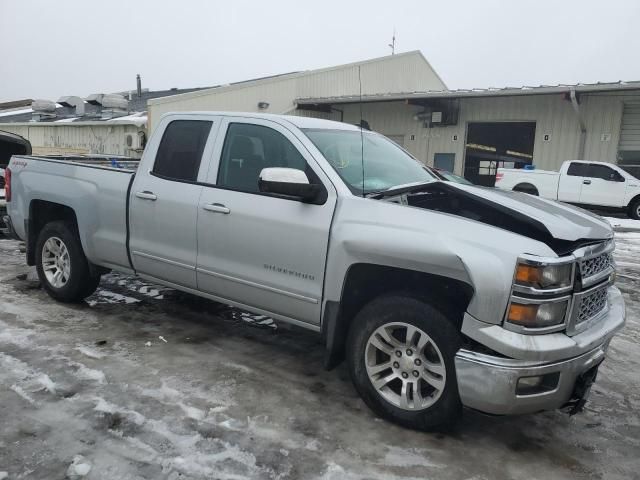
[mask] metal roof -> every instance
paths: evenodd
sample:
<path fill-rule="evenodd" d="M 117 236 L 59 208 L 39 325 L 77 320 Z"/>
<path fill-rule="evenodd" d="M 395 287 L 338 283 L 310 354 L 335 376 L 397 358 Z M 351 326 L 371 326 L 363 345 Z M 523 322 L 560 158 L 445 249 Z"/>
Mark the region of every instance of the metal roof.
<path fill-rule="evenodd" d="M 385 93 L 372 95 L 363 95 L 361 99 L 358 95 L 311 98 L 300 98 L 295 100 L 298 105 L 311 105 L 367 102 L 378 102 L 403 100 L 469 98 L 551 94 L 562 93 L 567 93 L 573 90 L 578 93 L 614 92 L 632 90 L 640 90 L 640 81 L 619 81 L 617 82 L 606 82 L 550 85 L 473 89 L 441 90 L 418 92 Z"/>

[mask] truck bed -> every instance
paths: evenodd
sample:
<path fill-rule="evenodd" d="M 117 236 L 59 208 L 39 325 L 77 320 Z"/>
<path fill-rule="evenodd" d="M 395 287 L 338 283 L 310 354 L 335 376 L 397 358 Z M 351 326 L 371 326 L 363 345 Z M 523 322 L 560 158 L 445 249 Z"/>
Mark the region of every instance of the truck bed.
<path fill-rule="evenodd" d="M 14 155 L 9 164 L 12 174 L 12 202 L 14 209 L 11 213 L 15 232 L 23 239 L 26 235 L 25 219 L 34 221 L 38 214 L 54 205 L 63 205 L 73 210 L 79 228 L 80 238 L 86 255 L 94 264 L 108 268 L 130 268 L 126 247 L 127 233 L 127 198 L 130 185 L 140 161 L 114 156 L 100 155 L 90 156 L 78 155 L 22 156 Z"/>

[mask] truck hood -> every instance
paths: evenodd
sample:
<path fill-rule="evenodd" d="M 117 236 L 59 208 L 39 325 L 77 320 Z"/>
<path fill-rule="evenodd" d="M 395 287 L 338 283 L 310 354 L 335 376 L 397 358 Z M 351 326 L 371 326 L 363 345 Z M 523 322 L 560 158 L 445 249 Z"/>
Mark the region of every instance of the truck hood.
<path fill-rule="evenodd" d="M 434 182 L 415 192 L 406 195 L 406 201 L 408 205 L 442 212 L 464 217 L 501 228 L 544 242 L 560 255 L 568 253 L 581 246 L 611 238 L 613 234 L 612 227 L 604 219 L 584 210 L 572 206 L 523 193 L 506 191 L 493 188 L 463 185 L 449 182 Z"/>

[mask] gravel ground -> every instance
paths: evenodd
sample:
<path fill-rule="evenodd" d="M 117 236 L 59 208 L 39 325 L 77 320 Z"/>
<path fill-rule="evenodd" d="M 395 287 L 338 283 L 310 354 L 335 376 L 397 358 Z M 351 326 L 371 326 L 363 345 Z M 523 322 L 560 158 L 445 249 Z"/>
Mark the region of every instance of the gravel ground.
<path fill-rule="evenodd" d="M 322 369 L 322 347 L 315 335 L 216 304 L 116 274 L 104 276 L 100 289 L 85 304 L 72 306 L 55 303 L 30 281 L 17 242 L 0 239 L 0 479 L 173 479 L 400 479 L 423 478 L 488 480 L 499 479 L 640 478 L 640 298 L 640 233 L 622 233 L 617 235 L 619 274 L 618 284 L 626 296 L 628 325 L 613 341 L 584 414 L 571 417 L 558 411 L 519 417 L 489 417 L 467 411 L 459 425 L 448 434 L 425 434 L 402 429 L 374 417 L 356 395 L 343 366 L 329 373 Z"/>

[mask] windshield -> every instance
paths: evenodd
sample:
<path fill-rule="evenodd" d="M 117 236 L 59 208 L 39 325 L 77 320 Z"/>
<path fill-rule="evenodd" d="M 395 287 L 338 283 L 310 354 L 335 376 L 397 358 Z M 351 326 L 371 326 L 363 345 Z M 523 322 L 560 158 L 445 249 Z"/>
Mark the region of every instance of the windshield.
<path fill-rule="evenodd" d="M 430 182 L 435 180 L 434 176 L 429 173 L 420 162 L 409 155 L 396 144 L 381 135 L 369 132 L 354 131 L 321 129 L 304 129 L 304 132 L 320 151 L 353 193 L 358 195 L 387 190 L 394 187 L 410 184 Z M 364 166 L 362 160 L 362 154 L 364 150 Z"/>
<path fill-rule="evenodd" d="M 473 185 L 471 182 L 466 179 L 462 177 L 447 171 L 443 170 L 437 170 L 436 173 L 443 177 L 445 180 L 457 183 L 468 185 Z"/>

